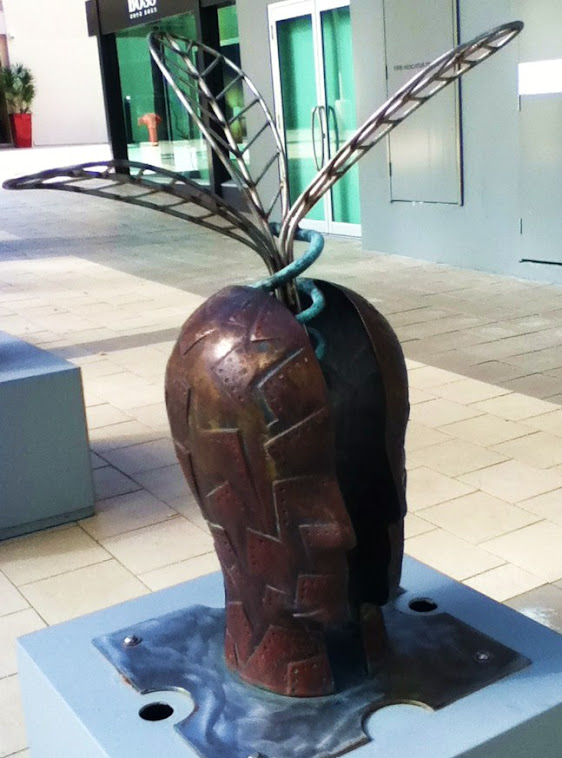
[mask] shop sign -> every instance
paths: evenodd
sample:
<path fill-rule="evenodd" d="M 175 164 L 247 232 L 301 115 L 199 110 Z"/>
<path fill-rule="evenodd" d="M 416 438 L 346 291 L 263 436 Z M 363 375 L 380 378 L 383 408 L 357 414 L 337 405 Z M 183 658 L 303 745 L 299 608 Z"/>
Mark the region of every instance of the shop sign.
<path fill-rule="evenodd" d="M 97 0 L 100 28 L 102 35 L 122 30 L 130 27 L 155 21 L 161 18 L 193 11 L 198 5 L 197 0 Z"/>

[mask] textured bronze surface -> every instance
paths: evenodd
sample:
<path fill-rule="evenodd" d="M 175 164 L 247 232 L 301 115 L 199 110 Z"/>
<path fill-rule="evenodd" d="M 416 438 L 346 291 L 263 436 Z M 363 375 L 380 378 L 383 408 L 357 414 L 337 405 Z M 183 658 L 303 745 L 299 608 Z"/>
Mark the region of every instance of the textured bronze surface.
<path fill-rule="evenodd" d="M 179 462 L 211 528 L 224 576 L 226 597 L 226 661 L 244 680 L 282 694 L 297 696 L 326 695 L 335 689 L 325 637 L 326 627 L 353 621 L 364 631 L 365 670 L 375 668 L 385 640 L 384 625 L 375 605 L 385 602 L 398 586 L 402 551 L 401 525 L 405 509 L 403 442 L 407 413 L 407 388 L 402 353 L 389 326 L 366 301 L 333 285 L 321 284 L 329 302 L 315 325 L 327 340 L 326 356 L 320 364 L 304 329 L 278 300 L 256 289 L 233 286 L 211 297 L 186 322 L 169 361 L 166 382 L 167 408 Z M 387 424 L 387 414 L 400 404 L 400 413 Z M 379 371 L 376 349 L 385 354 Z"/>

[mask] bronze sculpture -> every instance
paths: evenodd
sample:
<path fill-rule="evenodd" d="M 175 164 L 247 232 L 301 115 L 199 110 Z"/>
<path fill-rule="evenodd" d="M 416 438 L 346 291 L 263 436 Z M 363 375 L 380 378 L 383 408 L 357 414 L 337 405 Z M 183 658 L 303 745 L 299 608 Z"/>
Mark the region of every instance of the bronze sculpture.
<path fill-rule="evenodd" d="M 381 607 L 398 592 L 403 546 L 403 519 L 406 511 L 404 441 L 408 412 L 406 368 L 400 345 L 388 322 L 359 295 L 332 283 L 298 279 L 322 249 L 319 235 L 299 231 L 299 221 L 359 158 L 428 99 L 509 42 L 522 28 L 518 21 L 491 31 L 446 53 L 420 72 L 365 122 L 331 159 L 289 210 L 284 149 L 269 110 L 245 74 L 227 59 L 203 45 L 168 35 L 152 35 L 151 53 L 167 79 L 242 192 L 251 218 L 229 207 L 223 199 L 179 175 L 142 164 L 114 161 L 62 169 L 5 183 L 10 188 L 42 187 L 86 192 L 151 207 L 184 218 L 246 243 L 263 257 L 271 276 L 254 287 L 231 287 L 211 297 L 184 325 L 167 367 L 166 398 L 173 438 L 182 468 L 209 523 L 224 574 L 227 612 L 225 642 L 226 664 L 245 681 L 279 694 L 306 697 L 326 695 L 337 690 L 329 652 L 334 639 L 360 647 L 365 671 L 375 673 L 388 651 Z M 225 94 L 234 81 L 241 81 L 251 95 L 243 112 L 228 119 L 224 114 Z M 262 166 L 250 170 L 246 151 L 259 139 L 272 139 L 271 158 Z M 263 119 L 245 145 L 239 144 L 240 122 L 251 110 Z M 259 186 L 270 170 L 278 170 L 279 190 L 267 204 L 262 201 Z M 218 92 L 207 83 L 222 66 L 229 71 L 228 85 Z M 301 260 L 293 260 L 294 239 L 308 239 L 311 248 Z M 132 184 L 146 191 L 136 196 L 121 189 Z M 272 216 L 280 204 L 282 226 L 272 225 Z"/>

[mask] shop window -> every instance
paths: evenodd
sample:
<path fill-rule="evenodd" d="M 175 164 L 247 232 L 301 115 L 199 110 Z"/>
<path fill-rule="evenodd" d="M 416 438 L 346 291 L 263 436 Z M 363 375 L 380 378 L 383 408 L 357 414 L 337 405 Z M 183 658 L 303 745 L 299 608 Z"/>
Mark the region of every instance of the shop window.
<path fill-rule="evenodd" d="M 147 35 L 152 31 L 159 31 L 196 39 L 197 33 L 195 14 L 188 13 L 163 19 L 156 24 L 141 25 L 116 34 L 116 40 L 128 152 L 128 159 L 162 167 L 179 173 L 203 184 L 209 184 L 208 156 L 206 144 L 199 130 L 185 110 L 153 61 L 148 48 Z"/>

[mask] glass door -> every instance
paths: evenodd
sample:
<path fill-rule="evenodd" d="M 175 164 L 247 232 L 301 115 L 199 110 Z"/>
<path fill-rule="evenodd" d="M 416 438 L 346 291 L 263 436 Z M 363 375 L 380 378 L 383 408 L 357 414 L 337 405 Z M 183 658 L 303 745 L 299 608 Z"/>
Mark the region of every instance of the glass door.
<path fill-rule="evenodd" d="M 283 2 L 268 6 L 272 45 L 271 49 L 276 111 L 280 132 L 284 137 L 288 160 L 290 200 L 292 204 L 317 173 L 354 132 L 356 127 L 354 86 L 349 2 L 345 0 L 303 0 L 299 2 Z M 359 189 L 357 167 L 353 167 L 309 213 L 303 226 L 330 233 L 360 235 Z"/>

